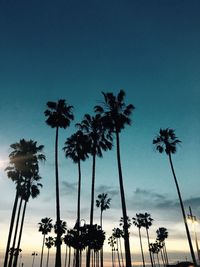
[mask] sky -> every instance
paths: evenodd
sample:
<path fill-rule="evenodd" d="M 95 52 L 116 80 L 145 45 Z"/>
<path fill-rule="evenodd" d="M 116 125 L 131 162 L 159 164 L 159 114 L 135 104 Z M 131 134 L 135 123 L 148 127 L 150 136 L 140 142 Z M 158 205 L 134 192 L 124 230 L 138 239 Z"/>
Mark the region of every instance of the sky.
<path fill-rule="evenodd" d="M 135 109 L 132 116 L 132 125 L 124 130 L 121 135 L 121 154 L 128 215 L 132 218 L 138 212 L 149 212 L 154 220 L 150 231 L 151 241 L 155 240 L 157 227 L 167 227 L 169 234 L 167 245 L 171 262 L 190 259 L 188 246 L 176 190 L 167 157 L 156 152 L 151 142 L 161 128 L 173 128 L 182 142 L 173 158 L 174 165 L 184 201 L 186 214 L 190 205 L 195 216 L 200 217 L 200 166 L 199 162 L 200 146 L 200 39 L 200 2 L 196 0 L 111 0 L 107 1 L 91 0 L 82 1 L 78 0 L 28 0 L 0 0 L 0 186 L 1 190 L 0 201 L 0 263 L 3 258 L 11 213 L 15 192 L 15 185 L 8 179 L 4 170 L 8 163 L 8 156 L 11 151 L 10 145 L 23 138 L 36 141 L 44 146 L 44 150 L 47 160 L 39 166 L 43 185 L 40 196 L 28 203 L 22 240 L 23 260 L 25 265 L 29 263 L 32 251 L 40 253 L 42 237 L 38 230 L 38 222 L 44 217 L 51 217 L 55 222 L 55 195 L 54 152 L 55 130 L 46 125 L 44 113 L 47 101 L 56 101 L 61 98 L 74 107 L 75 119 L 68 129 L 59 131 L 59 165 L 61 204 L 61 217 L 66 220 L 69 228 L 74 226 L 76 215 L 77 177 L 77 166 L 64 156 L 62 149 L 66 140 L 75 130 L 75 123 L 80 122 L 86 113 L 93 114 L 93 107 L 103 100 L 102 91 L 117 94 L 121 88 L 126 92 L 125 103 L 134 105 Z M 112 199 L 110 210 L 104 213 L 104 226 L 108 237 L 113 228 L 119 226 L 119 220 L 122 215 L 120 199 L 115 146 L 113 150 L 104 154 L 103 159 L 97 159 L 95 195 L 106 191 Z M 81 217 L 89 222 L 91 174 L 91 158 L 82 165 L 83 180 L 81 202 Z M 131 248 L 133 256 L 133 263 L 140 261 L 137 228 L 131 227 Z M 99 223 L 99 210 L 95 208 L 95 222 Z M 106 252 L 111 251 L 106 241 Z M 196 231 L 200 234 L 198 225 Z"/>

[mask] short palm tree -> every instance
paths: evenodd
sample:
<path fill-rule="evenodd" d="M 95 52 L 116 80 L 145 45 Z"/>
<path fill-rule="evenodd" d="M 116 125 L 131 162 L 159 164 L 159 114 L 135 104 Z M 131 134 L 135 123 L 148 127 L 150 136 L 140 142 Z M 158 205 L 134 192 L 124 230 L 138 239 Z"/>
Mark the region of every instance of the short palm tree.
<path fill-rule="evenodd" d="M 151 215 L 149 213 L 145 212 L 144 214 L 140 214 L 141 222 L 141 226 L 145 228 L 146 230 L 147 239 L 148 243 L 148 248 L 149 250 L 150 248 L 150 243 L 149 232 L 149 228 L 152 226 L 153 220 L 151 217 Z M 149 251 L 149 253 L 152 267 L 154 266 L 153 260 L 152 258 L 152 254 L 150 250 Z"/>
<path fill-rule="evenodd" d="M 108 238 L 108 243 L 111 247 L 112 255 L 112 267 L 115 267 L 115 254 L 114 256 L 116 242 L 116 238 L 112 235 Z"/>
<path fill-rule="evenodd" d="M 116 243 L 118 258 L 119 266 L 121 266 L 121 262 L 122 262 L 122 266 L 124 267 L 123 252 L 122 254 L 121 238 L 125 237 L 124 236 L 124 231 L 117 227 L 118 228 L 114 228 L 112 229 L 113 233 L 114 234 L 112 234 L 116 241 Z M 121 261 L 120 258 L 120 254 L 121 256 Z"/>
<path fill-rule="evenodd" d="M 89 114 L 85 114 L 84 118 L 81 123 L 77 124 L 77 127 L 87 136 L 88 140 L 89 148 L 90 148 L 89 152 L 92 156 L 92 177 L 91 194 L 91 198 L 90 219 L 90 223 L 91 227 L 93 225 L 94 203 L 95 178 L 96 160 L 97 156 L 101 157 L 103 156 L 103 152 L 101 151 L 106 151 L 112 148 L 112 138 L 107 131 L 102 122 L 100 115 L 90 116 Z M 90 247 L 88 250 L 87 256 L 86 267 L 90 267 Z"/>
<path fill-rule="evenodd" d="M 47 247 L 48 251 L 47 256 L 46 267 L 48 267 L 49 261 L 49 256 L 51 247 L 54 246 L 54 238 L 50 236 L 46 238 L 45 241 L 45 246 Z"/>
<path fill-rule="evenodd" d="M 103 211 L 105 211 L 105 210 L 110 208 L 110 204 L 111 198 L 108 198 L 108 197 L 107 193 L 103 193 L 98 195 L 98 199 L 96 201 L 96 207 L 100 208 L 100 224 L 102 230 L 103 228 L 102 229 L 103 220 Z M 103 248 L 102 246 L 101 253 L 101 267 L 103 267 Z"/>
<path fill-rule="evenodd" d="M 142 257 L 143 265 L 145 267 L 145 263 L 144 254 L 142 242 L 141 232 L 142 222 L 142 216 L 143 218 L 142 213 L 141 215 L 140 213 L 135 215 L 137 216 L 132 218 L 133 224 L 134 225 L 138 228 L 139 236 L 140 243 L 141 253 Z"/>
<path fill-rule="evenodd" d="M 181 141 L 176 137 L 175 132 L 173 129 L 167 128 L 165 129 L 160 129 L 159 133 L 153 141 L 153 143 L 155 146 L 156 150 L 160 153 L 161 153 L 165 152 L 168 157 L 170 164 L 170 165 L 174 179 L 178 195 L 181 209 L 185 226 L 188 241 L 191 255 L 194 265 L 197 266 L 197 264 L 193 248 L 189 230 L 187 222 L 187 220 L 184 207 L 180 190 L 173 165 L 172 158 L 172 154 L 175 154 L 177 150 L 177 146 Z"/>
<path fill-rule="evenodd" d="M 156 240 L 158 241 L 161 247 L 161 253 L 163 256 L 165 266 L 166 265 L 170 264 L 168 262 L 168 257 L 166 248 L 165 239 L 168 238 L 168 233 L 167 229 L 163 227 L 159 227 L 156 231 L 157 236 Z M 163 250 L 163 254 L 162 252 Z"/>
<path fill-rule="evenodd" d="M 96 201 L 96 207 L 100 208 L 100 225 L 102 229 L 103 217 L 103 211 L 104 211 L 110 208 L 110 206 L 111 198 L 108 198 L 108 194 L 107 193 L 103 193 L 98 195 L 98 199 Z"/>
<path fill-rule="evenodd" d="M 72 112 L 73 107 L 67 104 L 65 100 L 61 99 L 57 101 L 59 102 L 50 102 L 52 101 L 47 102 L 47 108 L 48 108 L 44 113 L 47 118 L 46 122 L 50 127 L 55 128 L 56 128 L 55 149 L 55 167 L 56 189 L 56 219 L 58 224 L 61 221 L 60 216 L 60 206 L 59 187 L 59 183 L 58 162 L 58 140 L 59 128 L 63 128 L 65 129 L 70 126 L 71 121 L 74 119 Z M 60 242 L 57 242 L 56 247 L 56 254 L 55 267 L 60 267 L 61 265 L 61 247 Z M 60 232 L 61 231 L 58 231 L 57 238 L 57 240 L 61 239 Z"/>
<path fill-rule="evenodd" d="M 53 227 L 52 223 L 52 219 L 47 217 L 44 218 L 43 219 L 42 217 L 41 222 L 37 223 L 39 224 L 39 232 L 42 232 L 43 238 L 42 248 L 41 253 L 40 263 L 40 267 L 42 267 L 43 257 L 43 253 L 45 242 L 45 238 L 48 233 L 50 233 Z"/>
<path fill-rule="evenodd" d="M 126 220 L 127 214 L 125 196 L 123 181 L 122 167 L 121 163 L 120 148 L 120 132 L 124 129 L 126 125 L 130 125 L 131 123 L 130 115 L 131 115 L 134 108 L 133 104 L 126 105 L 124 101 L 125 96 L 125 92 L 122 89 L 116 97 L 113 93 L 103 93 L 104 98 L 104 102 L 102 106 L 95 106 L 95 112 L 101 115 L 105 126 L 110 131 L 115 134 L 116 138 L 117 160 L 118 165 L 119 181 L 121 198 L 122 212 L 124 220 L 124 239 L 126 259 L 126 267 L 131 267 L 131 257 L 129 239 L 128 225 Z"/>

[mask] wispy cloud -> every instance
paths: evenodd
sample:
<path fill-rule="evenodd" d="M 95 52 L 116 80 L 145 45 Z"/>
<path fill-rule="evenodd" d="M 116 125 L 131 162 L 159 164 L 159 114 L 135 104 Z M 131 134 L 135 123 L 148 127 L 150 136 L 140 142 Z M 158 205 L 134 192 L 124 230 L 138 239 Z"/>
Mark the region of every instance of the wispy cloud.
<path fill-rule="evenodd" d="M 103 185 L 101 185 L 97 187 L 96 190 L 97 193 L 106 193 L 112 197 L 113 197 L 119 194 L 119 190 L 114 187 Z"/>
<path fill-rule="evenodd" d="M 62 189 L 61 193 L 64 194 L 75 194 L 73 193 L 77 192 L 77 182 L 69 183 L 71 182 L 63 181 L 62 184 Z"/>

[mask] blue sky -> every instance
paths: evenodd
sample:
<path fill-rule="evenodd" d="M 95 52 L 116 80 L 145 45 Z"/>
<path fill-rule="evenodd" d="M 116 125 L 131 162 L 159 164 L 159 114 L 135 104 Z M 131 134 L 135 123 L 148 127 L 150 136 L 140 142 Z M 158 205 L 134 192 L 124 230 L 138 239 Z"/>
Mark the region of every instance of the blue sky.
<path fill-rule="evenodd" d="M 69 129 L 60 132 L 60 177 L 62 201 L 62 216 L 72 228 L 76 212 L 76 186 L 77 178 L 76 167 L 70 160 L 66 160 L 61 150 L 65 140 L 74 130 L 74 124 L 80 121 L 85 113 L 92 113 L 93 106 L 102 99 L 101 91 L 118 93 L 122 87 L 127 93 L 126 103 L 132 103 L 136 108 L 132 116 L 133 122 L 122 134 L 121 145 L 125 188 L 129 216 L 133 217 L 136 212 L 149 211 L 155 220 L 152 232 L 153 239 L 157 227 L 163 226 L 169 229 L 169 242 L 173 252 L 180 242 L 185 242 L 184 250 L 188 250 L 176 193 L 166 156 L 155 153 L 152 144 L 153 137 L 157 134 L 160 127 L 170 127 L 175 129 L 177 135 L 182 141 L 174 160 L 175 167 L 185 202 L 186 210 L 190 204 L 196 216 L 200 217 L 200 203 L 199 199 L 200 177 L 199 157 L 200 145 L 200 22 L 199 15 L 200 1 L 172 0 L 94 1 L 22 1 L 0 0 L 0 138 L 1 142 L 0 158 L 3 162 L 8 159 L 10 145 L 22 138 L 35 140 L 44 145 L 47 162 L 40 167 L 44 186 L 39 198 L 29 202 L 23 245 L 34 250 L 27 238 L 32 230 L 33 243 L 35 247 L 40 237 L 37 231 L 37 223 L 45 216 L 55 217 L 54 180 L 54 131 L 45 125 L 44 113 L 46 102 L 50 100 L 54 101 L 63 98 L 74 107 L 75 120 Z M 105 154 L 104 158 L 97 161 L 96 194 L 106 190 L 113 198 L 111 210 L 105 214 L 105 226 L 108 232 L 117 224 L 121 216 L 115 156 L 114 150 Z M 6 237 L 14 195 L 14 185 L 7 179 L 2 162 L 0 183 L 2 191 L 0 205 L 0 224 L 3 231 L 0 252 L 4 251 Z M 82 216 L 87 220 L 89 215 L 89 202 L 91 171 L 91 163 L 89 159 L 83 166 Z M 132 243 L 136 242 L 137 229 L 133 230 Z M 99 212 L 95 211 L 96 221 L 98 221 Z"/>

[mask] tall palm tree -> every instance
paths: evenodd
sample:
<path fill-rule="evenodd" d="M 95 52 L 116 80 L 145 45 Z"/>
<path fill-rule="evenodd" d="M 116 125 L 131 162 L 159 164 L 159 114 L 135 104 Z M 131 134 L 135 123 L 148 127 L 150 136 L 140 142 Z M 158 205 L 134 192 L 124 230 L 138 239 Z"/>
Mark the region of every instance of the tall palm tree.
<path fill-rule="evenodd" d="M 6 169 L 8 177 L 12 179 L 16 184 L 16 192 L 11 219 L 9 231 L 7 244 L 4 262 L 4 267 L 8 266 L 7 265 L 8 259 L 8 253 L 10 246 L 11 239 L 14 226 L 15 215 L 17 210 L 18 200 L 20 196 L 21 192 L 21 185 L 24 181 L 30 177 L 30 172 L 35 172 L 39 170 L 38 165 L 39 161 L 45 160 L 45 156 L 41 153 L 44 147 L 43 145 L 37 146 L 37 143 L 32 140 L 27 141 L 24 139 L 22 139 L 18 142 L 10 145 L 12 151 L 9 155 L 9 165 Z M 12 262 L 13 253 L 11 253 L 10 259 Z M 13 239 L 13 246 L 15 242 Z"/>
<path fill-rule="evenodd" d="M 111 135 L 107 132 L 102 122 L 100 115 L 90 116 L 89 114 L 85 114 L 84 118 L 81 123 L 77 124 L 77 127 L 87 136 L 89 144 L 90 150 L 89 152 L 92 156 L 92 177 L 91 194 L 91 198 L 90 219 L 90 223 L 91 227 L 93 225 L 94 203 L 94 199 L 95 179 L 96 158 L 96 156 L 102 157 L 103 156 L 103 152 L 101 151 L 106 151 L 112 148 L 112 142 L 111 144 L 112 139 Z M 87 256 L 86 267 L 89 267 L 90 263 L 90 247 L 88 250 Z"/>
<path fill-rule="evenodd" d="M 165 239 L 168 238 L 168 233 L 167 229 L 163 227 L 159 227 L 156 231 L 157 236 L 156 240 L 160 243 L 161 247 L 162 250 L 160 251 L 162 252 L 163 249 L 164 262 L 166 266 L 167 265 L 169 264 L 168 259 L 167 251 L 166 248 Z"/>
<path fill-rule="evenodd" d="M 45 157 L 42 151 L 44 147 L 43 145 L 37 145 L 37 142 L 30 140 L 21 139 L 20 141 L 10 145 L 12 151 L 9 155 L 9 165 L 6 169 L 8 177 L 12 179 L 17 184 L 16 191 L 16 195 L 11 221 L 8 240 L 7 247 L 9 249 L 11 239 L 12 231 L 14 223 L 15 216 L 17 208 L 17 203 L 20 196 L 23 200 L 24 191 L 28 184 L 41 178 L 39 175 L 39 161 L 45 160 Z M 9 266 L 13 265 L 12 264 L 13 254 L 14 249 L 10 254 Z M 4 262 L 4 266 L 7 266 L 7 260 L 8 254 L 6 249 L 5 259 Z M 13 242 L 13 248 L 15 245 L 15 241 L 18 228 L 16 227 L 15 234 Z M 20 203 L 18 215 L 18 219 L 20 214 L 21 206 L 21 200 Z M 16 226 L 18 225 L 18 221 L 17 219 Z"/>
<path fill-rule="evenodd" d="M 145 263 L 144 254 L 143 248 L 141 234 L 142 220 L 141 216 L 142 218 L 142 213 L 141 215 L 140 213 L 135 215 L 137 216 L 132 218 L 133 224 L 134 225 L 138 228 L 139 236 L 140 243 L 141 253 L 142 257 L 143 265 L 145 267 Z"/>
<path fill-rule="evenodd" d="M 37 180 L 35 176 L 34 179 L 27 181 L 28 182 L 24 185 L 24 189 L 22 197 L 24 201 L 24 205 L 22 215 L 20 228 L 19 233 L 17 246 L 16 251 L 17 251 L 14 256 L 14 258 L 13 267 L 17 267 L 18 259 L 20 248 L 21 241 L 23 229 L 24 224 L 25 214 L 28 202 L 30 197 L 35 198 L 40 194 L 40 189 L 38 188 L 42 187 L 42 184 L 37 181 L 41 179 L 41 178 L 38 174 L 37 176 Z"/>
<path fill-rule="evenodd" d="M 63 149 L 65 151 L 65 155 L 68 159 L 68 157 L 72 159 L 74 163 L 77 163 L 78 167 L 78 192 L 77 211 L 77 227 L 78 233 L 79 235 L 80 221 L 80 207 L 81 187 L 81 160 L 84 161 L 89 157 L 88 154 L 89 151 L 88 140 L 87 136 L 83 134 L 83 132 L 79 130 L 74 134 L 66 140 L 65 145 Z M 77 247 L 76 256 L 76 267 L 79 267 L 79 251 Z"/>
<path fill-rule="evenodd" d="M 197 266 L 197 264 L 193 248 L 189 230 L 187 222 L 187 218 L 186 216 L 184 207 L 180 190 L 177 178 L 175 172 L 172 160 L 172 154 L 175 154 L 177 150 L 177 146 L 181 141 L 176 137 L 175 132 L 173 129 L 167 128 L 165 129 L 160 129 L 159 133 L 153 141 L 153 143 L 155 146 L 156 150 L 160 153 L 161 153 L 165 152 L 168 157 L 170 164 L 170 165 L 174 179 L 178 195 L 181 209 L 186 231 L 188 241 L 191 255 L 194 265 Z"/>
<path fill-rule="evenodd" d="M 43 258 L 43 254 L 45 242 L 45 238 L 48 233 L 50 233 L 53 227 L 52 223 L 52 219 L 47 217 L 44 218 L 43 219 L 42 217 L 41 222 L 37 223 L 39 224 L 39 232 L 42 232 L 43 238 L 42 248 L 41 253 L 40 263 L 40 267 L 42 267 Z"/>
<path fill-rule="evenodd" d="M 50 127 L 55 128 L 56 128 L 55 147 L 55 167 L 56 189 L 56 218 L 58 225 L 61 221 L 60 216 L 60 206 L 59 187 L 59 183 L 58 162 L 58 140 L 59 128 L 63 128 L 65 129 L 70 126 L 70 122 L 74 119 L 74 117 L 72 113 L 73 106 L 68 105 L 64 99 L 61 99 L 57 101 L 59 102 L 50 102 L 52 101 L 47 102 L 47 108 L 48 108 L 44 113 L 47 118 L 46 122 Z M 56 247 L 56 252 L 55 267 L 60 267 L 61 265 L 61 247 L 60 242 L 57 242 Z M 59 230 L 57 233 L 57 240 L 61 239 L 60 232 Z"/>
<path fill-rule="evenodd" d="M 47 257 L 46 267 L 48 267 L 49 261 L 49 255 L 51 247 L 54 245 L 54 238 L 50 236 L 46 238 L 45 241 L 45 246 L 46 246 L 48 250 Z"/>
<path fill-rule="evenodd" d="M 128 225 L 126 220 L 127 218 L 127 212 L 126 205 L 124 188 L 123 181 L 122 167 L 121 163 L 120 148 L 120 132 L 124 129 L 126 125 L 130 125 L 131 123 L 130 115 L 134 109 L 134 107 L 132 104 L 126 105 L 124 101 L 125 96 L 125 92 L 122 89 L 116 97 L 113 93 L 104 93 L 103 91 L 104 101 L 103 106 L 96 106 L 94 111 L 101 115 L 104 122 L 104 126 L 108 128 L 111 132 L 115 134 L 116 138 L 117 159 L 119 178 L 120 192 L 121 198 L 122 212 L 124 220 L 124 239 L 126 255 L 126 267 L 131 267 L 131 257 L 129 239 Z"/>

